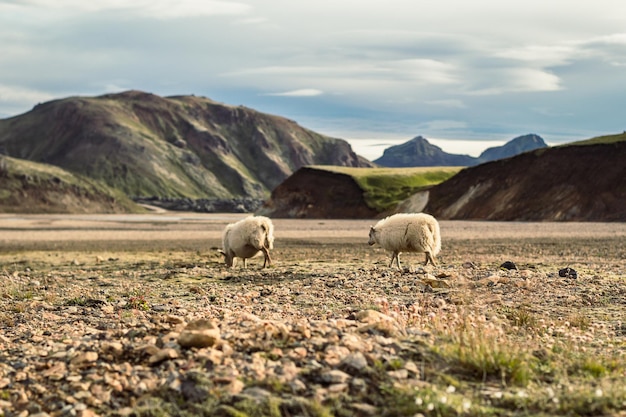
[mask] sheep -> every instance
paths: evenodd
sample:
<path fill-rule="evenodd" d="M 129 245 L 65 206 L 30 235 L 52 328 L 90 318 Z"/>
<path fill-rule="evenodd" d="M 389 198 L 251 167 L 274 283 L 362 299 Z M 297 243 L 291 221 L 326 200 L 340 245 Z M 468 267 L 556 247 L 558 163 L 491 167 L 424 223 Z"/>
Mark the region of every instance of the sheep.
<path fill-rule="evenodd" d="M 222 242 L 223 244 L 223 250 L 218 251 L 224 256 L 227 267 L 235 267 L 235 257 L 243 258 L 243 268 L 247 267 L 246 260 L 255 256 L 262 252 L 264 256 L 263 268 L 271 266 L 271 259 L 269 250 L 273 249 L 273 241 L 274 241 L 272 221 L 268 218 L 263 216 L 250 216 L 237 222 L 229 224 L 224 229 Z"/>
<path fill-rule="evenodd" d="M 374 226 L 370 227 L 369 238 L 369 245 L 380 244 L 383 248 L 392 252 L 391 262 L 389 267 L 393 266 L 394 259 L 396 260 L 398 269 L 401 269 L 399 257 L 400 252 L 424 252 L 426 256 L 425 267 L 430 262 L 435 266 L 437 265 L 435 257 L 439 252 L 441 248 L 440 228 L 438 222 L 433 216 L 423 213 L 398 213 L 385 218 L 381 220 Z"/>

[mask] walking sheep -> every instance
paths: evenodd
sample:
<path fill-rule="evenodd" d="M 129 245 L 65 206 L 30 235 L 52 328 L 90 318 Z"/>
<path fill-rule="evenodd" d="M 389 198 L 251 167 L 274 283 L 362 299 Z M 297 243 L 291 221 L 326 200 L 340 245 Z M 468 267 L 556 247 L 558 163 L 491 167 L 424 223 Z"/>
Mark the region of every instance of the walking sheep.
<path fill-rule="evenodd" d="M 263 268 L 271 266 L 271 260 L 269 250 L 273 249 L 273 241 L 274 241 L 272 221 L 268 218 L 263 216 L 250 216 L 235 223 L 229 224 L 225 227 L 223 234 L 223 251 L 220 251 L 225 258 L 225 262 L 228 267 L 234 267 L 236 257 L 242 258 L 244 268 L 247 267 L 246 260 L 255 256 L 262 252 L 264 256 Z"/>
<path fill-rule="evenodd" d="M 424 252 L 426 256 L 425 265 L 430 261 L 434 265 L 436 265 L 435 257 L 439 252 L 441 248 L 440 228 L 438 222 L 433 216 L 422 213 L 398 213 L 383 219 L 370 228 L 369 237 L 369 245 L 373 245 L 377 243 L 387 250 L 392 251 L 391 268 L 395 259 L 399 270 L 400 268 L 399 252 Z"/>

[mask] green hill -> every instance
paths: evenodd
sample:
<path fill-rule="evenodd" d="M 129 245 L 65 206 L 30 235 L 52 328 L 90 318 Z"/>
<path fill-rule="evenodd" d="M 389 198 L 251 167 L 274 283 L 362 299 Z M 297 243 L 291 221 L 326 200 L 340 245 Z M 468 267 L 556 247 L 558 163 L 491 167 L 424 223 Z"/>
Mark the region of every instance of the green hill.
<path fill-rule="evenodd" d="M 370 162 L 356 155 L 345 141 L 324 136 L 301 127 L 291 120 L 258 112 L 242 106 L 228 106 L 206 98 L 191 96 L 162 97 L 138 91 L 92 97 L 72 97 L 40 104 L 28 113 L 0 121 L 0 150 L 10 156 L 58 166 L 68 171 L 97 179 L 133 197 L 212 198 L 252 197 L 265 199 L 272 189 L 299 167 L 311 164 L 328 164 L 354 166 L 374 166 Z"/>
<path fill-rule="evenodd" d="M 17 159 L 0 155 L 0 212 L 7 213 L 117 213 L 144 212 L 145 210 L 133 202 L 122 193 L 107 186 L 98 181 L 80 175 L 76 175 L 54 166 Z"/>

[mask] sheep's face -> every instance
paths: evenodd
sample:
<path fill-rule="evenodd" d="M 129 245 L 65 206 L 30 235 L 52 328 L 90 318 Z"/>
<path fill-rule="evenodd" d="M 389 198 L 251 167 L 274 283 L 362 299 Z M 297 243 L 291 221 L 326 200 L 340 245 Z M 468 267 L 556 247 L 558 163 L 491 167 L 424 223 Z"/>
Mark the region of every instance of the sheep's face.
<path fill-rule="evenodd" d="M 370 227 L 369 235 L 369 239 L 368 243 L 370 246 L 375 244 L 377 243 L 376 238 L 376 230 L 373 228 L 375 227 Z"/>
<path fill-rule="evenodd" d="M 219 251 L 224 257 L 225 264 L 229 267 L 232 267 L 233 265 L 234 260 L 234 256 L 221 250 Z"/>

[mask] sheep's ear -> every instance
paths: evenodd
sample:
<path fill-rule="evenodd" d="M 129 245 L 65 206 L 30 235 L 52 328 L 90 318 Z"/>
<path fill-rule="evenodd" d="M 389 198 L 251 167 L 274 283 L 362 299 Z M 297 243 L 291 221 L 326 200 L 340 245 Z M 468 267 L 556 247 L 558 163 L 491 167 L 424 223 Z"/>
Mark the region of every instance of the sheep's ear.
<path fill-rule="evenodd" d="M 225 257 L 226 257 L 226 253 L 222 250 L 219 250 L 217 251 L 221 254 Z"/>

